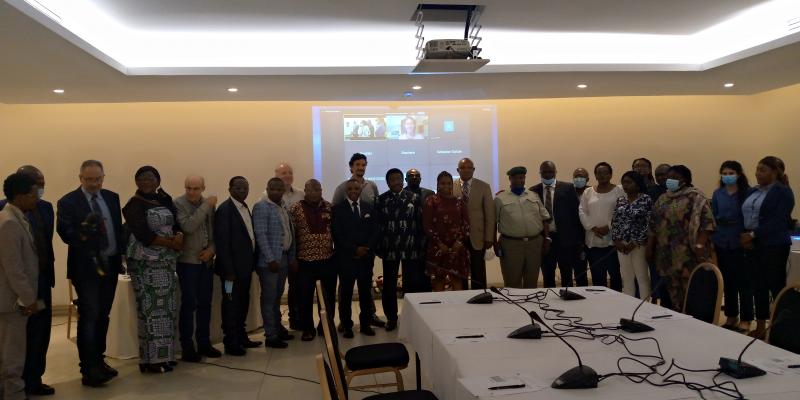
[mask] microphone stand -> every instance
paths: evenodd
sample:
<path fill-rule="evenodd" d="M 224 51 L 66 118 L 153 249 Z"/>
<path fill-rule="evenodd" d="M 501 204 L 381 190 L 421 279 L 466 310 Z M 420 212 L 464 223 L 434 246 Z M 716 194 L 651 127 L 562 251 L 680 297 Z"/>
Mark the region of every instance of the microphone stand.
<path fill-rule="evenodd" d="M 474 296 L 467 301 L 468 304 L 493 304 L 493 296 L 487 291 L 485 283 L 472 279 L 471 277 L 465 276 L 452 269 L 448 269 L 432 264 L 427 264 L 438 270 L 445 272 L 458 278 L 464 280 L 468 280 L 474 283 L 481 284 L 484 292 Z"/>
<path fill-rule="evenodd" d="M 569 290 L 569 287 L 565 287 L 559 290 L 558 294 L 561 299 L 566 301 L 579 300 L 585 299 L 585 297 L 575 292 Z M 607 254 L 599 259 L 595 261 L 595 263 L 603 261 L 607 258 L 611 256 L 617 256 L 616 250 Z M 580 274 L 575 277 L 575 280 L 586 275 L 590 272 L 591 268 L 588 268 Z"/>
<path fill-rule="evenodd" d="M 508 338 L 519 339 L 540 339 L 542 332 L 540 327 L 535 322 L 529 311 L 504 294 L 497 288 L 493 286 L 490 290 L 504 298 L 524 311 L 531 319 L 531 324 L 519 328 L 507 335 Z"/>
<path fill-rule="evenodd" d="M 739 355 L 737 360 L 721 357 L 719 361 L 720 371 L 736 379 L 743 379 L 765 375 L 766 373 L 764 370 L 742 361 L 742 357 L 745 352 L 758 338 L 753 338 L 744 348 Z"/>
<path fill-rule="evenodd" d="M 578 366 L 570 369 L 565 372 L 552 383 L 551 387 L 557 389 L 577 389 L 596 388 L 599 381 L 599 376 L 591 367 L 584 365 L 577 350 L 556 331 L 548 326 L 540 316 L 534 311 L 530 311 L 530 315 L 532 319 L 540 323 L 546 327 L 568 347 L 573 351 L 578 361 Z"/>
<path fill-rule="evenodd" d="M 620 328 L 625 331 L 631 333 L 639 333 L 652 331 L 655 329 L 650 326 L 641 322 L 635 320 L 635 316 L 638 311 L 642 306 L 648 300 L 653 296 L 666 280 L 662 278 L 658 283 L 652 290 L 650 295 L 643 299 L 636 308 L 632 314 L 631 319 L 621 318 L 620 321 Z"/>

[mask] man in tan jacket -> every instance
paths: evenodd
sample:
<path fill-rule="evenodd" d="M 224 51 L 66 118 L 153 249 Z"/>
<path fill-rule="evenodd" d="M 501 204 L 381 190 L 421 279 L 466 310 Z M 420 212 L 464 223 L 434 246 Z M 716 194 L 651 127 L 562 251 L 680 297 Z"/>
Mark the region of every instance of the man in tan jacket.
<path fill-rule="evenodd" d="M 38 186 L 33 178 L 23 173 L 14 173 L 4 181 L 3 190 L 9 202 L 0 214 L 0 398 L 9 400 L 26 399 L 25 388 L 22 376 L 25 361 L 26 341 L 26 325 L 28 317 L 39 310 L 37 303 L 38 259 L 31 228 L 23 214 L 34 209 L 38 200 Z"/>
<path fill-rule="evenodd" d="M 457 169 L 459 177 L 454 183 L 454 195 L 466 202 L 470 223 L 468 246 L 470 253 L 471 276 L 473 280 L 471 289 L 484 289 L 486 282 L 486 266 L 484 257 L 487 249 L 491 249 L 495 240 L 496 228 L 495 206 L 493 200 L 490 184 L 473 177 L 475 169 L 474 162 L 467 157 L 459 161 Z M 467 288 L 467 281 L 462 287 Z"/>

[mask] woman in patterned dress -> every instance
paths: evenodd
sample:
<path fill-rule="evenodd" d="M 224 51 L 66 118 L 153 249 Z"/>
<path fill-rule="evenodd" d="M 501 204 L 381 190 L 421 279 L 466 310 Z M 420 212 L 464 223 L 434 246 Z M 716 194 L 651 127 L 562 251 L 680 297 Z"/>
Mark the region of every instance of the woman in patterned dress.
<path fill-rule="evenodd" d="M 463 290 L 463 278 L 469 275 L 470 268 L 469 253 L 464 244 L 467 239 L 469 228 L 468 210 L 462 200 L 453 195 L 453 176 L 449 173 L 444 171 L 437 176 L 437 194 L 429 196 L 426 200 L 423 209 L 423 226 L 428 241 L 426 262 L 428 274 L 433 277 L 432 287 L 434 291 L 444 291 L 446 278 L 450 275 L 450 285 L 453 290 Z M 448 274 L 449 270 L 453 270 L 456 274 Z"/>
<path fill-rule="evenodd" d="M 709 201 L 700 190 L 692 186 L 692 172 L 682 164 L 670 167 L 666 184 L 667 192 L 659 197 L 654 207 L 649 228 L 649 235 L 647 253 L 649 260 L 654 257 L 657 270 L 661 278 L 664 289 L 668 295 L 662 298 L 662 306 L 681 312 L 690 274 L 696 266 L 710 258 L 708 246 L 711 233 L 716 229 Z"/>
<path fill-rule="evenodd" d="M 176 259 L 183 246 L 183 235 L 179 230 L 174 206 L 171 197 L 160 188 L 160 176 L 157 170 L 149 165 L 139 169 L 135 175 L 136 184 L 138 189 L 122 210 L 125 217 L 127 229 L 131 232 L 126 253 L 127 263 L 137 301 L 140 371 L 155 373 L 172 371 L 170 364 L 175 362 L 174 345 L 174 338 L 177 310 L 177 298 Z"/>

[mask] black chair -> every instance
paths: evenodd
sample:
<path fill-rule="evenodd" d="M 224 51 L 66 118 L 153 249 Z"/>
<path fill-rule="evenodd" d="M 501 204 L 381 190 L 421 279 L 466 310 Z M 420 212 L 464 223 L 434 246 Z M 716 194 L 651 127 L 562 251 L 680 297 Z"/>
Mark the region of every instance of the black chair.
<path fill-rule="evenodd" d="M 717 266 L 709 262 L 705 262 L 697 266 L 693 271 L 690 277 L 688 286 L 684 301 L 683 313 L 708 323 L 716 325 L 719 319 L 723 294 L 723 280 L 722 275 Z"/>
<path fill-rule="evenodd" d="M 355 376 L 370 375 L 381 373 L 395 373 L 395 383 L 388 383 L 358 386 L 352 386 L 353 389 L 363 389 L 395 386 L 399 392 L 404 390 L 401 370 L 408 367 L 410 356 L 404 344 L 395 342 L 357 346 L 350 349 L 343 355 L 339 348 L 338 337 L 334 322 L 327 314 L 327 309 L 320 282 L 317 282 L 317 291 L 320 308 L 320 318 L 323 328 L 323 334 L 329 357 L 334 364 L 334 373 L 343 375 L 342 379 L 349 386 Z"/>
<path fill-rule="evenodd" d="M 767 338 L 768 343 L 788 351 L 795 353 L 800 354 L 800 283 L 796 282 L 783 289 L 775 300 L 773 307 L 770 326 Z"/>
<path fill-rule="evenodd" d="M 346 396 L 342 395 L 340 388 L 344 389 L 342 393 L 347 393 L 346 384 L 342 377 L 334 372 L 322 354 L 316 356 L 317 369 L 323 396 L 323 400 L 347 400 Z M 415 390 L 413 391 L 405 391 L 372 395 L 363 400 L 438 400 L 436 396 L 430 392 L 422 390 L 420 391 Z"/>

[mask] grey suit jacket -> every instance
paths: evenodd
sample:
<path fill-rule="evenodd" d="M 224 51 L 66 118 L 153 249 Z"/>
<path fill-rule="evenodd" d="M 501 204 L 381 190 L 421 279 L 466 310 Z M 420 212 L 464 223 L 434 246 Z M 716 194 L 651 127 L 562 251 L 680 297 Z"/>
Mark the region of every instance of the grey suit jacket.
<path fill-rule="evenodd" d="M 471 178 L 470 196 L 467 205 L 470 221 L 470 241 L 473 248 L 481 250 L 484 246 L 484 242 L 494 242 L 496 239 L 496 226 L 495 205 L 493 199 L 491 188 L 489 184 L 476 178 Z M 457 197 L 462 197 L 460 178 L 454 181 L 453 193 Z"/>
<path fill-rule="evenodd" d="M 9 204 L 0 213 L 0 313 L 6 313 L 17 312 L 18 304 L 29 305 L 37 301 L 38 263 L 38 258 L 33 238 L 25 226 L 26 222 L 23 213 Z"/>

